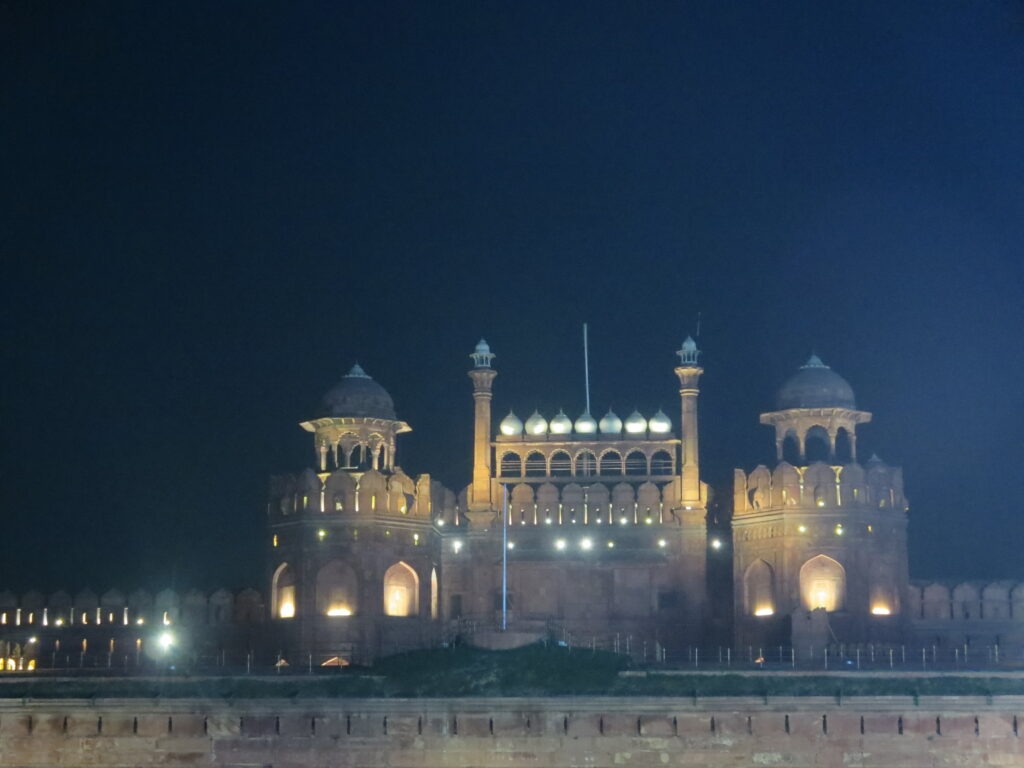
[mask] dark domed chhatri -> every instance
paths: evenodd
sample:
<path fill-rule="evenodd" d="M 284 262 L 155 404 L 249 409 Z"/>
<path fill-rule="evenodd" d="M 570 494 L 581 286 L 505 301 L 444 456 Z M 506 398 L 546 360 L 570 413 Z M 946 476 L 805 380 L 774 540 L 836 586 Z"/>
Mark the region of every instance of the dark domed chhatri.
<path fill-rule="evenodd" d="M 812 355 L 808 361 L 780 389 L 778 395 L 778 409 L 783 410 L 799 408 L 830 408 L 834 407 L 856 409 L 854 393 L 848 382 L 822 362 L 816 355 Z"/>
<path fill-rule="evenodd" d="M 357 363 L 344 378 L 324 396 L 324 405 L 330 417 L 356 417 L 395 420 L 396 416 L 392 398 L 384 388 L 370 377 Z"/>

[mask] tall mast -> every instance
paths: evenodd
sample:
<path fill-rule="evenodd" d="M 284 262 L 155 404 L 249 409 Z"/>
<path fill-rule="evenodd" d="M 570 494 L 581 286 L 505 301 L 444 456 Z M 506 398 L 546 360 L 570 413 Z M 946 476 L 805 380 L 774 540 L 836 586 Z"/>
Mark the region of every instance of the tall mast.
<path fill-rule="evenodd" d="M 588 335 L 588 327 L 586 322 L 583 326 L 584 366 L 585 380 L 585 393 L 586 413 L 590 414 L 590 400 L 589 377 Z"/>

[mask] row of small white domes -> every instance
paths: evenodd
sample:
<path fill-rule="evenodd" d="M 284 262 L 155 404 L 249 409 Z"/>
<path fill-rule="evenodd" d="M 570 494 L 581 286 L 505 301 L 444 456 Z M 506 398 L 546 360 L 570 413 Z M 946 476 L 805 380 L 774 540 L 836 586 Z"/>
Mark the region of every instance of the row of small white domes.
<path fill-rule="evenodd" d="M 599 431 L 603 434 L 620 434 L 624 428 L 627 434 L 642 434 L 649 431 L 654 434 L 663 434 L 671 432 L 671 420 L 660 410 L 648 420 L 635 410 L 624 422 L 610 408 L 608 412 L 599 422 L 587 411 L 574 422 L 562 410 L 548 422 L 537 410 L 523 423 L 512 411 L 500 422 L 500 430 L 503 435 L 516 436 L 525 433 L 529 435 L 541 435 L 549 433 L 557 435 L 568 434 L 574 430 L 578 434 L 593 434 Z"/>

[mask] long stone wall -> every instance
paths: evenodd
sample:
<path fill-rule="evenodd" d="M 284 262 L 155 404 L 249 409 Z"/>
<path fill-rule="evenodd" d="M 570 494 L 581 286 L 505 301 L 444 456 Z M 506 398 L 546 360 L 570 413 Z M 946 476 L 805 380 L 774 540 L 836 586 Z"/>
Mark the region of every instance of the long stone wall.
<path fill-rule="evenodd" d="M 1024 697 L 970 698 L 858 698 L 839 702 L 832 698 L 639 699 L 584 699 L 252 700 L 103 700 L 0 701 L 0 766 L 211 766 L 338 767 L 453 768 L 607 766 L 780 766 L 842 768 L 932 768 L 936 766 L 1024 766 Z"/>

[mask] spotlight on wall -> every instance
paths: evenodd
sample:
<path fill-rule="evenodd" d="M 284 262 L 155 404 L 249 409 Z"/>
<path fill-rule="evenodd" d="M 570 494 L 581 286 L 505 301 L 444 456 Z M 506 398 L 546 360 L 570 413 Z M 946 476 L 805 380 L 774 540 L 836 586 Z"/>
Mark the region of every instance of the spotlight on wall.
<path fill-rule="evenodd" d="M 175 640 L 174 635 L 170 632 L 162 632 L 158 638 L 158 644 L 162 651 L 167 652 L 175 645 Z"/>
<path fill-rule="evenodd" d="M 581 549 L 586 550 L 590 550 L 592 547 L 592 540 L 589 538 L 585 538 L 581 540 L 580 545 Z"/>
<path fill-rule="evenodd" d="M 711 547 L 715 550 L 720 550 L 723 545 L 721 540 L 717 538 L 711 540 Z"/>
<path fill-rule="evenodd" d="M 555 543 L 556 549 L 560 551 L 565 550 L 566 546 L 566 541 L 563 539 L 558 539 Z"/>

